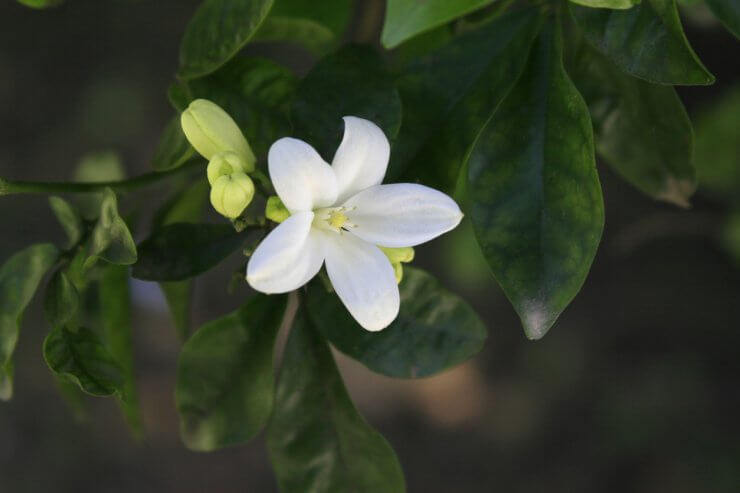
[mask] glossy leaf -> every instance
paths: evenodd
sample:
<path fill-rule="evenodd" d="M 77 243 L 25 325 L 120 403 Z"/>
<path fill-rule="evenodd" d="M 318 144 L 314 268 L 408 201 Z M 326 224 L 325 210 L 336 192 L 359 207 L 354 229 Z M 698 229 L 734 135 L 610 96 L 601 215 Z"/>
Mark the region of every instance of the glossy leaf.
<path fill-rule="evenodd" d="M 23 313 L 35 293 L 42 278 L 57 260 L 59 252 L 55 246 L 50 244 L 37 244 L 28 247 L 11 256 L 0 268 L 0 398 L 7 401 L 12 395 L 12 362 L 11 358 L 18 340 L 20 323 Z"/>
<path fill-rule="evenodd" d="M 405 265 L 403 281 L 400 286 L 401 298 L 401 309 L 399 315 L 390 326 L 379 332 L 370 332 L 360 327 L 343 306 L 334 293 L 329 293 L 318 283 L 312 284 L 307 297 L 307 307 L 313 324 L 337 349 L 376 372 L 393 377 L 408 378 L 429 376 L 468 360 L 482 348 L 487 336 L 485 325 L 470 306 L 459 297 L 443 288 L 432 276 L 421 270 Z"/>
<path fill-rule="evenodd" d="M 176 392 L 176 404 L 180 417 L 182 438 L 188 447 L 194 450 L 207 451 L 244 442 L 255 436 L 265 424 L 272 410 L 273 398 L 273 346 L 286 306 L 286 296 L 268 296 L 259 294 L 250 299 L 242 308 L 235 312 L 205 325 L 192 336 L 183 347 L 179 362 Z"/>
<path fill-rule="evenodd" d="M 270 145 L 278 138 L 289 134 L 291 128 L 288 116 L 289 103 L 297 84 L 297 79 L 288 69 L 268 60 L 252 58 L 237 58 L 210 76 L 200 79 L 189 81 L 188 86 L 191 98 L 205 98 L 213 101 L 227 111 L 240 127 L 257 156 L 265 155 Z"/>
<path fill-rule="evenodd" d="M 140 432 L 141 426 L 138 408 L 138 400 L 135 382 L 132 327 L 131 320 L 131 305 L 128 278 L 128 268 L 116 265 L 107 265 L 103 271 L 99 286 L 99 297 L 102 327 L 104 336 L 105 345 L 112 357 L 120 367 L 123 379 L 120 396 L 120 404 L 127 420 L 135 432 Z"/>
<path fill-rule="evenodd" d="M 737 37 L 740 38 L 740 3 L 736 0 L 706 0 L 706 2 L 712 11 L 727 29 Z"/>
<path fill-rule="evenodd" d="M 79 306 L 80 301 L 78 291 L 74 285 L 70 280 L 64 270 L 61 269 L 56 271 L 50 280 L 47 286 L 44 302 L 44 306 L 48 322 L 52 328 L 56 327 L 60 327 L 68 323 L 75 315 Z"/>
<path fill-rule="evenodd" d="M 44 358 L 51 370 L 58 375 L 76 384 L 84 391 L 89 394 L 99 396 L 122 395 L 125 378 L 122 370 L 104 346 L 96 334 L 89 329 L 83 328 L 73 331 L 65 327 L 60 327 L 52 330 L 44 341 L 43 350 Z"/>
<path fill-rule="evenodd" d="M 162 171 L 179 167 L 194 156 L 194 149 L 191 147 L 184 134 L 181 127 L 179 114 L 172 118 L 167 124 L 160 139 L 158 146 L 152 159 L 152 165 L 155 170 Z"/>
<path fill-rule="evenodd" d="M 382 45 L 390 49 L 415 36 L 481 8 L 494 0 L 428 0 L 424 1 L 414 0 L 388 0 L 381 38 Z"/>
<path fill-rule="evenodd" d="M 275 401 L 275 409 L 267 431 L 267 444 L 280 489 L 284 493 L 339 493 L 343 492 L 368 493 L 403 493 L 405 489 L 402 471 L 393 451 L 380 434 L 369 426 L 356 410 L 344 386 L 328 346 L 309 325 L 305 315 L 300 311 L 286 345 Z"/>
<path fill-rule="evenodd" d="M 132 275 L 138 279 L 158 281 L 178 281 L 194 277 L 212 268 L 241 246 L 245 240 L 246 232 L 236 233 L 231 225 L 215 224 L 176 223 L 166 226 L 157 230 L 147 239 L 139 245 L 139 259 L 133 266 Z"/>
<path fill-rule="evenodd" d="M 596 150 L 622 177 L 649 196 L 684 207 L 689 206 L 689 199 L 696 187 L 694 166 L 692 162 L 693 146 L 693 135 L 690 121 L 681 101 L 672 87 L 651 84 L 621 73 L 599 55 L 584 50 L 574 75 L 575 82 L 589 105 L 596 132 Z"/>
<path fill-rule="evenodd" d="M 589 270 L 601 237 L 604 211 L 600 186 L 595 166 L 592 129 L 587 106 L 565 72 L 562 63 L 562 40 L 557 24 L 551 21 L 546 26 L 536 42 L 524 73 L 480 137 L 471 157 L 468 184 L 471 202 L 470 214 L 480 246 L 495 276 L 520 316 L 526 335 L 534 340 L 542 337 L 579 290 Z"/>
<path fill-rule="evenodd" d="M 311 53 L 318 56 L 326 52 L 332 47 L 336 40 L 333 32 L 325 26 L 309 19 L 274 16 L 269 16 L 263 23 L 259 30 L 254 36 L 253 41 L 272 42 L 294 42 L 299 44 Z"/>
<path fill-rule="evenodd" d="M 185 79 L 205 76 L 219 68 L 240 51 L 254 34 L 267 16 L 274 0 L 204 0 L 187 26 L 180 48 L 180 68 L 177 75 Z"/>
<path fill-rule="evenodd" d="M 628 9 L 640 3 L 643 0 L 569 0 L 572 2 L 586 7 L 597 8 L 620 9 Z"/>
<path fill-rule="evenodd" d="M 100 214 L 91 235 L 86 265 L 90 266 L 99 257 L 113 264 L 126 265 L 133 264 L 137 259 L 136 245 L 124 220 L 119 216 L 116 195 L 107 187 L 103 193 L 103 198 L 100 208 Z"/>
<path fill-rule="evenodd" d="M 571 4 L 571 10 L 576 21 L 588 42 L 605 55 L 623 71 L 634 76 L 654 83 L 678 85 L 705 85 L 714 83 L 714 77 L 704 66 L 695 54 L 683 32 L 675 0 L 644 0 L 632 9 L 624 10 L 596 9 Z"/>
<path fill-rule="evenodd" d="M 459 173 L 483 127 L 521 74 L 531 45 L 541 23 L 538 12 L 532 9 L 506 16 L 479 29 L 459 37 L 423 58 L 410 63 L 398 82 L 404 102 L 404 122 L 392 152 L 388 181 L 417 181 L 449 193 L 454 189 Z"/>
<path fill-rule="evenodd" d="M 343 117 L 349 115 L 365 118 L 377 124 L 391 141 L 397 135 L 401 122 L 401 101 L 392 79 L 383 67 L 376 51 L 368 47 L 351 45 L 321 60 L 299 85 L 291 110 L 291 120 L 293 124 L 295 136 L 308 142 L 315 147 L 326 160 L 331 160 L 343 134 Z"/>
<path fill-rule="evenodd" d="M 78 243 L 84 232 L 84 227 L 81 216 L 75 208 L 68 202 L 60 197 L 53 196 L 49 198 L 49 203 L 52 210 L 59 223 L 62 227 L 68 239 L 67 246 L 70 247 Z"/>

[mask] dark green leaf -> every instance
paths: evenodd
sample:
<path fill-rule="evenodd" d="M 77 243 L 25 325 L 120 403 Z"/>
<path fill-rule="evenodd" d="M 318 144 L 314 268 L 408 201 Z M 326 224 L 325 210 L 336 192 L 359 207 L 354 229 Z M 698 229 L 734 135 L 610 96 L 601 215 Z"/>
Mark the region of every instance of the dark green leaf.
<path fill-rule="evenodd" d="M 727 29 L 737 37 L 740 38 L 740 3 L 736 0 L 706 0 L 710 8 Z"/>
<path fill-rule="evenodd" d="M 369 426 L 356 410 L 344 386 L 327 344 L 312 330 L 304 314 L 299 313 L 286 346 L 276 397 L 274 412 L 267 431 L 267 444 L 280 489 L 284 493 L 345 493 L 403 493 L 405 489 L 402 471 L 393 451 L 380 434 Z"/>
<path fill-rule="evenodd" d="M 522 72 L 533 40 L 542 21 L 536 10 L 526 10 L 502 18 L 456 39 L 425 57 L 409 64 L 398 84 L 404 101 L 404 123 L 392 154 L 388 181 L 418 181 L 449 193 L 453 190 L 461 169 L 482 129 Z"/>
<path fill-rule="evenodd" d="M 37 244 L 28 247 L 18 252 L 8 259 L 0 268 L 0 398 L 7 401 L 12 395 L 12 363 L 11 358 L 18 340 L 20 322 L 24 311 L 35 293 L 42 278 L 57 260 L 59 252 L 55 246 L 50 244 Z"/>
<path fill-rule="evenodd" d="M 70 280 L 64 270 L 58 269 L 51 278 L 48 284 L 44 301 L 44 306 L 48 322 L 52 328 L 59 327 L 67 324 L 76 313 L 79 305 L 79 295 L 77 289 Z"/>
<path fill-rule="evenodd" d="M 527 336 L 533 339 L 542 337 L 579 290 L 588 272 L 601 236 L 604 212 L 600 185 L 595 167 L 592 129 L 587 106 L 565 72 L 562 63 L 562 42 L 557 23 L 550 21 L 534 46 L 525 72 L 486 128 L 471 156 L 468 186 L 471 202 L 470 215 L 482 250 L 495 276 L 520 316 Z"/>
<path fill-rule="evenodd" d="M 273 403 L 273 346 L 286 306 L 286 296 L 268 296 L 260 294 L 252 298 L 238 311 L 207 324 L 194 334 L 183 347 L 179 362 L 176 391 L 176 404 L 180 417 L 182 437 L 187 446 L 194 450 L 207 451 L 244 442 L 255 436 L 263 427 L 270 415 Z"/>
<path fill-rule="evenodd" d="M 83 234 L 84 230 L 82 219 L 76 209 L 68 202 L 59 197 L 53 196 L 49 198 L 49 203 L 52 210 L 67 236 L 68 240 L 67 245 L 70 247 L 78 243 Z"/>
<path fill-rule="evenodd" d="M 265 155 L 269 147 L 276 139 L 290 133 L 290 123 L 288 117 L 289 103 L 297 84 L 297 79 L 289 70 L 268 60 L 252 58 L 236 58 L 217 72 L 206 78 L 189 81 L 189 87 L 192 98 L 206 98 L 221 106 L 236 122 L 243 132 L 257 156 Z"/>
<path fill-rule="evenodd" d="M 253 41 L 274 42 L 295 42 L 301 45 L 313 54 L 319 56 L 326 52 L 332 47 L 336 40 L 333 32 L 325 26 L 309 19 L 274 16 L 270 16 L 263 23 L 258 32 L 254 36 Z"/>
<path fill-rule="evenodd" d="M 141 431 L 141 425 L 138 408 L 138 401 L 135 383 L 132 332 L 130 311 L 131 307 L 128 277 L 128 268 L 116 265 L 107 265 L 103 271 L 99 286 L 99 294 L 101 318 L 106 347 L 115 361 L 121 369 L 123 380 L 120 397 L 121 408 L 133 430 L 137 433 Z"/>
<path fill-rule="evenodd" d="M 178 82 L 176 82 L 169 85 L 167 93 L 168 99 L 175 110 L 181 113 L 186 109 L 189 103 L 193 99 L 189 93 L 189 89 L 184 85 Z"/>
<path fill-rule="evenodd" d="M 628 9 L 640 3 L 642 0 L 569 0 L 572 2 L 586 7 L 597 8 L 622 9 Z"/>
<path fill-rule="evenodd" d="M 385 47 L 390 49 L 415 36 L 446 23 L 491 3 L 494 0 L 428 0 L 424 1 L 414 0 L 388 0 L 383 28 L 381 36 L 381 42 Z"/>
<path fill-rule="evenodd" d="M 368 47 L 354 45 L 345 47 L 338 52 L 321 60 L 299 85 L 291 111 L 291 120 L 294 126 L 295 135 L 313 145 L 325 159 L 331 159 L 341 139 L 343 132 L 343 124 L 342 117 L 350 115 L 368 119 L 382 128 L 389 139 L 393 139 L 397 135 L 401 122 L 401 100 L 390 76 L 384 69 L 375 50 Z"/>
<path fill-rule="evenodd" d="M 84 391 L 92 395 L 101 396 L 122 395 L 125 378 L 122 370 L 101 342 L 95 333 L 88 329 L 82 328 L 75 332 L 65 327 L 59 327 L 51 331 L 44 341 L 43 349 L 44 357 L 49 367 L 54 373 L 75 383 Z"/>
<path fill-rule="evenodd" d="M 325 26 L 331 30 L 338 39 L 345 30 L 352 10 L 353 0 L 312 1 L 308 0 L 276 0 L 271 11 L 271 16 L 289 17 L 299 19 L 307 19 Z"/>
<path fill-rule="evenodd" d="M 621 73 L 598 54 L 583 50 L 574 75 L 575 82 L 588 103 L 596 131 L 596 151 L 623 177 L 648 196 L 684 207 L 689 206 L 689 199 L 695 188 L 695 174 L 692 161 L 693 147 L 693 137 L 691 123 L 681 101 L 672 87 L 651 84 Z"/>
<path fill-rule="evenodd" d="M 204 0 L 187 26 L 180 48 L 180 63 L 179 76 L 186 79 L 205 76 L 219 68 L 240 51 L 258 29 L 270 10 L 274 0 Z"/>
<path fill-rule="evenodd" d="M 401 309 L 397 318 L 390 326 L 379 332 L 370 332 L 361 328 L 333 293 L 329 293 L 318 283 L 312 284 L 308 296 L 308 311 L 315 327 L 339 350 L 362 363 L 372 370 L 389 376 L 404 378 L 429 376 L 454 366 L 470 358 L 482 348 L 487 335 L 485 326 L 470 306 L 457 296 L 443 288 L 433 277 L 421 270 L 405 266 L 403 280 L 400 286 L 401 298 Z"/>
<path fill-rule="evenodd" d="M 139 245 L 139 259 L 133 266 L 132 275 L 139 279 L 158 281 L 178 281 L 194 277 L 212 268 L 243 244 L 247 231 L 237 234 L 230 225 L 218 224 L 205 224 L 180 223 L 168 225 L 157 230 L 147 239 Z"/>
<path fill-rule="evenodd" d="M 595 9 L 571 4 L 571 10 L 586 39 L 599 51 L 608 57 L 622 70 L 632 75 L 654 83 L 678 85 L 705 85 L 714 83 L 714 77 L 703 65 L 694 52 L 684 35 L 676 5 L 674 0 L 643 0 L 640 4 L 629 10 Z"/>
<path fill-rule="evenodd" d="M 165 127 L 152 161 L 153 168 L 158 171 L 162 171 L 178 167 L 183 164 L 194 155 L 194 151 L 187 140 L 181 128 L 179 115 L 172 118 Z"/>
<path fill-rule="evenodd" d="M 99 257 L 113 264 L 128 265 L 133 264 L 137 259 L 136 246 L 125 222 L 118 214 L 117 200 L 114 192 L 107 187 L 103 193 L 99 217 L 91 235 L 86 264 L 88 267 L 94 263 L 95 259 Z"/>

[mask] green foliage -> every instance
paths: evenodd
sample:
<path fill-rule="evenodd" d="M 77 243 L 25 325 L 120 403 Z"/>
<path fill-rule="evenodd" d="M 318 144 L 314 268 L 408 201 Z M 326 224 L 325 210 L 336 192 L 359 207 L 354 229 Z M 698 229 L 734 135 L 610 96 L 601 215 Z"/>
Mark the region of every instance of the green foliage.
<path fill-rule="evenodd" d="M 307 297 L 307 307 L 312 323 L 326 339 L 342 352 L 365 365 L 372 370 L 393 377 L 412 378 L 429 376 L 450 368 L 469 359 L 481 349 L 487 336 L 485 326 L 470 306 L 457 296 L 444 289 L 433 277 L 421 270 L 405 266 L 403 280 L 400 286 L 401 298 L 401 310 L 398 317 L 390 326 L 379 332 L 369 332 L 361 328 L 343 307 L 334 293 L 329 293 L 318 283 L 312 284 Z"/>
<path fill-rule="evenodd" d="M 254 37 L 254 41 L 275 42 L 295 42 L 301 45 L 312 54 L 319 56 L 329 51 L 336 41 L 334 34 L 330 29 L 323 25 L 307 19 L 270 16 L 264 22 Z"/>
<path fill-rule="evenodd" d="M 80 297 L 76 288 L 63 269 L 58 269 L 52 276 L 47 286 L 44 301 L 44 306 L 48 322 L 51 327 L 60 327 L 66 325 L 75 315 L 78 309 L 80 302 Z"/>
<path fill-rule="evenodd" d="M 223 65 L 237 53 L 255 33 L 268 14 L 274 0 L 205 0 L 200 6 L 186 28 L 180 48 L 180 68 L 177 74 L 184 79 L 201 77 L 211 73 Z"/>
<path fill-rule="evenodd" d="M 622 9 L 628 9 L 640 3 L 643 0 L 569 0 L 572 2 L 586 7 L 597 8 Z"/>
<path fill-rule="evenodd" d="M 57 6 L 61 4 L 63 0 L 16 0 L 21 4 L 32 8 L 41 9 Z"/>
<path fill-rule="evenodd" d="M 78 211 L 68 202 L 60 197 L 53 196 L 49 198 L 49 203 L 52 210 L 59 223 L 62 227 L 68 239 L 67 246 L 70 247 L 77 244 L 83 236 L 84 230 L 84 225 L 81 217 Z"/>
<path fill-rule="evenodd" d="M 622 10 L 596 9 L 571 5 L 571 10 L 578 25 L 587 41 L 616 64 L 619 68 L 629 74 L 654 83 L 678 85 L 705 85 L 714 83 L 714 77 L 704 66 L 698 58 L 689 44 L 683 32 L 676 5 L 674 0 L 644 0 L 632 9 Z"/>
<path fill-rule="evenodd" d="M 275 399 L 275 410 L 267 430 L 267 444 L 280 488 L 283 493 L 337 493 L 350 491 L 368 493 L 380 492 L 401 493 L 405 491 L 404 480 L 399 463 L 387 442 L 357 413 L 345 388 L 326 342 L 310 327 L 305 314 L 299 312 L 286 346 Z"/>
<path fill-rule="evenodd" d="M 176 405 L 179 413 L 183 441 L 192 450 L 207 451 L 244 442 L 255 436 L 263 427 L 271 413 L 273 400 L 273 346 L 286 307 L 286 296 L 257 295 L 235 312 L 205 325 L 190 338 L 183 347 L 179 362 L 176 391 Z"/>
<path fill-rule="evenodd" d="M 180 120 L 179 115 L 174 117 L 169 121 L 164 130 L 157 148 L 152 159 L 152 166 L 155 170 L 162 171 L 178 167 L 183 164 L 195 154 L 194 150 L 187 141 L 180 125 Z"/>
<path fill-rule="evenodd" d="M 604 213 L 600 185 L 595 167 L 591 121 L 585 103 L 565 72 L 562 62 L 562 44 L 559 28 L 552 19 L 543 29 L 531 53 L 526 69 L 481 136 L 471 158 L 468 184 L 471 202 L 470 214 L 478 240 L 496 278 L 520 316 L 527 336 L 532 339 L 541 338 L 580 289 L 596 251 L 602 232 Z"/>
<path fill-rule="evenodd" d="M 353 0 L 338 0 L 317 2 L 309 0 L 276 0 L 270 15 L 285 18 L 305 19 L 323 25 L 331 31 L 338 38 L 343 34 L 350 17 L 353 4 Z"/>
<path fill-rule="evenodd" d="M 12 395 L 12 384 L 13 368 L 11 358 L 18 340 L 20 323 L 23 313 L 35 293 L 42 278 L 55 263 L 59 252 L 57 248 L 50 244 L 38 244 L 27 247 L 9 258 L 0 268 L 0 398 L 7 401 Z"/>
<path fill-rule="evenodd" d="M 92 266 L 98 257 L 113 264 L 128 265 L 133 264 L 137 259 L 136 246 L 125 221 L 119 216 L 116 195 L 107 187 L 104 192 L 100 208 L 100 214 L 91 235 L 88 251 L 88 259 L 85 266 Z"/>
<path fill-rule="evenodd" d="M 710 8 L 728 30 L 740 39 L 740 3 L 735 0 L 706 0 L 706 1 Z"/>

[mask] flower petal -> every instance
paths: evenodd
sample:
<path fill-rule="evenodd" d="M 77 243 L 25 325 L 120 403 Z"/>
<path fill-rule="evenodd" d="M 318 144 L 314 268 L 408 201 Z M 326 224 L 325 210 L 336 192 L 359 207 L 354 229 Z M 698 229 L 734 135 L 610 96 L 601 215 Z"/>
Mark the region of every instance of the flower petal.
<path fill-rule="evenodd" d="M 320 269 L 324 259 L 323 249 L 321 239 L 321 232 L 315 231 L 311 226 L 314 216 L 313 212 L 299 212 L 291 216 L 275 228 L 260 244 L 253 254 L 247 266 L 247 280 L 251 287 L 258 291 L 266 293 L 285 293 L 301 287 L 317 274 Z"/>
<path fill-rule="evenodd" d="M 291 212 L 308 211 L 318 208 L 331 206 L 336 202 L 337 194 L 337 188 L 335 175 L 332 169 L 310 145 L 300 140 L 292 138 L 282 138 L 275 142 L 271 147 L 268 153 L 268 167 L 270 176 L 276 191 L 281 200 Z"/>
<path fill-rule="evenodd" d="M 347 233 L 340 235 L 336 234 L 326 238 L 324 244 L 326 255 L 326 266 L 328 275 L 337 294 L 350 313 L 364 329 L 371 331 L 378 331 L 388 326 L 397 316 L 400 305 L 400 298 L 393 268 L 385 255 L 375 246 Z"/>
<path fill-rule="evenodd" d="M 390 154 L 390 145 L 383 131 L 371 121 L 351 116 L 344 117 L 345 127 L 343 139 L 331 163 L 337 178 L 338 202 L 340 203 L 362 190 L 371 186 L 380 184 L 385 176 Z"/>
<path fill-rule="evenodd" d="M 401 183 L 401 184 L 378 185 L 367 189 L 352 197 L 343 205 L 349 209 L 345 214 L 356 227 L 349 229 L 353 234 L 369 242 L 386 247 L 399 247 L 414 246 L 430 240 L 456 227 L 464 216 L 459 207 L 452 198 L 443 193 L 425 186 L 416 184 Z"/>

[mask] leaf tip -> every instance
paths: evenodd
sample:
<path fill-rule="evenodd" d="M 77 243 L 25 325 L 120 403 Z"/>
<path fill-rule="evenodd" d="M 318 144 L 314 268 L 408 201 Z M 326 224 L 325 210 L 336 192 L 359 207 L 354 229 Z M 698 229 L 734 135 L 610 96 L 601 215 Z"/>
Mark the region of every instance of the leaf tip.
<path fill-rule="evenodd" d="M 670 203 L 682 208 L 687 209 L 691 207 L 689 199 L 692 196 L 696 189 L 696 184 L 693 180 L 669 176 L 666 180 L 664 187 L 660 192 L 655 195 L 657 199 Z"/>
<path fill-rule="evenodd" d="M 557 318 L 557 314 L 553 314 L 547 308 L 545 304 L 539 301 L 532 301 L 524 305 L 523 309 L 520 313 L 520 318 L 526 337 L 531 340 L 539 340 L 547 333 L 554 323 Z"/>

